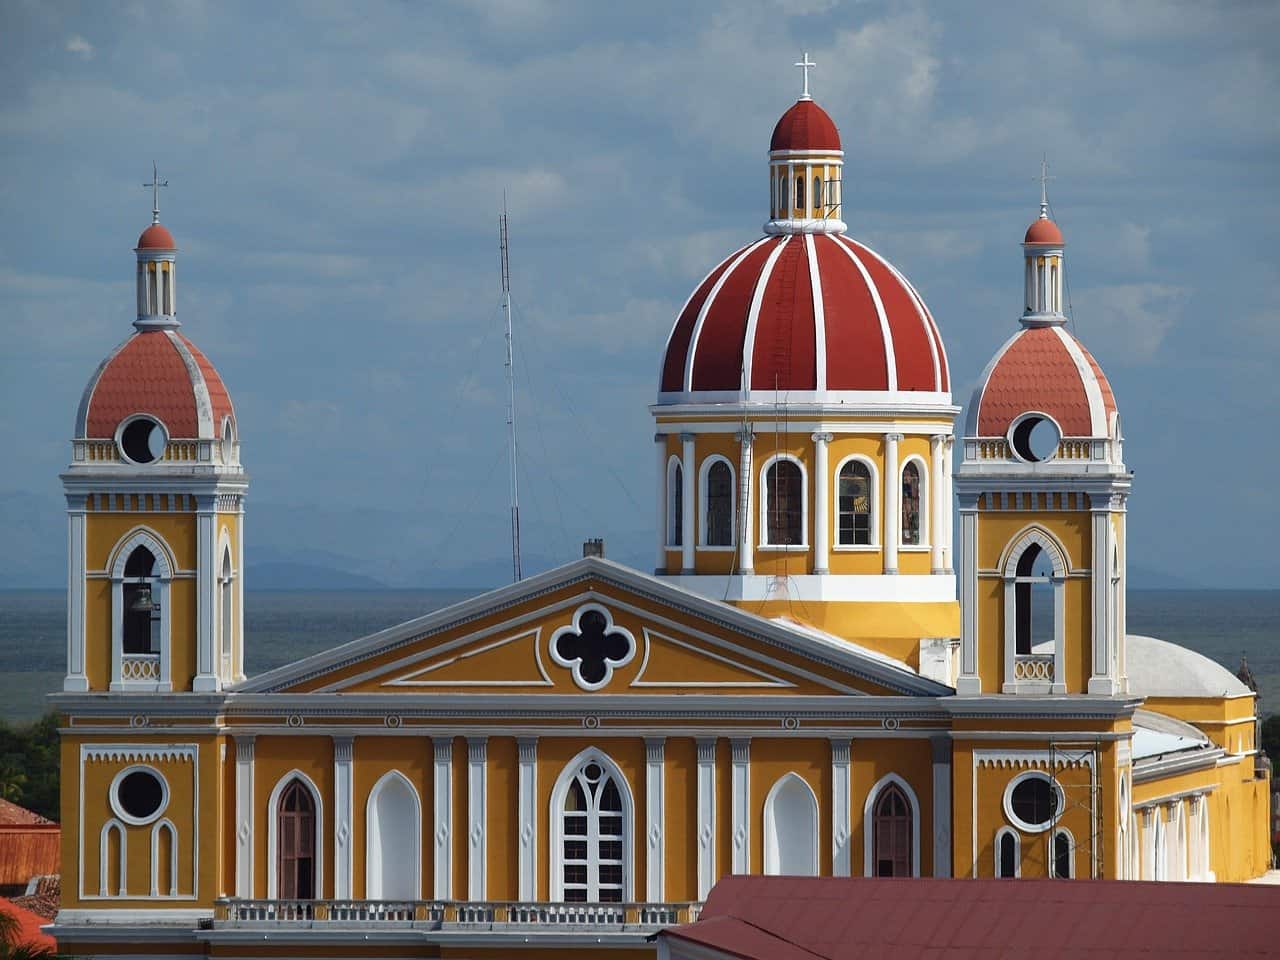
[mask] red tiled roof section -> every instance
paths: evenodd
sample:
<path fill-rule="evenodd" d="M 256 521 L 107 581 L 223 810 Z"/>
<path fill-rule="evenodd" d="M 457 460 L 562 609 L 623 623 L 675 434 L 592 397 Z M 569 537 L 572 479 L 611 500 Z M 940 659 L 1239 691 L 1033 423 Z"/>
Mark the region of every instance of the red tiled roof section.
<path fill-rule="evenodd" d="M 1064 241 L 1063 235 L 1060 229 L 1052 219 L 1042 218 L 1034 221 L 1029 227 L 1024 238 L 1024 243 L 1031 244 L 1062 245 Z"/>
<path fill-rule="evenodd" d="M 137 245 L 137 249 L 156 249 L 163 250 L 176 249 L 176 244 L 172 235 L 168 229 L 157 223 L 146 228 L 140 236 Z"/>
<path fill-rule="evenodd" d="M 1036 327 L 1023 330 L 1004 352 L 989 375 L 981 400 L 978 421 L 979 436 L 1004 437 L 1012 421 L 1022 414 L 1031 411 L 1046 413 L 1054 418 L 1066 437 L 1085 437 L 1093 435 L 1090 405 L 1079 371 L 1066 346 L 1052 327 Z"/>
<path fill-rule="evenodd" d="M 752 390 L 770 390 L 779 385 L 792 389 L 816 390 L 816 351 L 813 295 L 806 248 L 801 238 L 783 247 L 765 285 L 757 321 L 751 367 Z"/>
<path fill-rule="evenodd" d="M 196 361 L 204 378 L 211 403 L 215 436 L 219 436 L 224 417 L 230 417 L 234 422 L 234 409 L 229 393 L 216 369 L 204 354 L 187 338 L 179 333 L 177 335 L 187 347 Z"/>
<path fill-rule="evenodd" d="M 51 952 L 56 950 L 56 940 L 39 929 L 49 920 L 5 898 L 0 898 L 0 911 L 12 916 L 17 922 L 17 930 L 11 942 L 14 947 L 28 945 Z"/>
<path fill-rule="evenodd" d="M 1152 957 L 1249 958 L 1275 955 L 1275 924 L 1269 920 L 1280 910 L 1280 888 L 1265 885 L 1092 881 L 903 878 L 899 879 L 768 877 L 725 877 L 714 887 L 698 922 L 668 929 L 658 936 L 695 942 L 718 951 L 710 955 L 757 960 L 803 957 L 831 960 L 862 960 L 867 957 L 902 958 L 970 958 L 994 956 L 1016 960 L 1055 960 L 1085 956 L 1093 960 L 1123 960 L 1139 954 Z"/>
<path fill-rule="evenodd" d="M 819 150 L 840 151 L 842 147 L 838 131 L 831 117 L 812 100 L 799 100 L 781 116 L 773 131 L 770 147 L 770 151 L 795 150 L 812 151 Z"/>
<path fill-rule="evenodd" d="M 0 799 L 0 826 L 24 825 L 58 826 L 55 822 L 25 808 L 4 799 Z"/>

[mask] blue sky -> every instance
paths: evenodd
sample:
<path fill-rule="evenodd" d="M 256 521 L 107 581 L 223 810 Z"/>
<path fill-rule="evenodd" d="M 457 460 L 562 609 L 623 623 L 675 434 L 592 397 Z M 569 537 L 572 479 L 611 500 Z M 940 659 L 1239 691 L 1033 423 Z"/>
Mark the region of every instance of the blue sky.
<path fill-rule="evenodd" d="M 773 121 L 796 99 L 800 50 L 817 61 L 812 90 L 840 127 L 846 151 L 844 220 L 913 279 L 941 324 L 962 403 L 990 355 L 1014 328 L 1021 304 L 1020 236 L 1036 212 L 1038 160 L 1050 157 L 1054 211 L 1065 232 L 1075 330 L 1108 371 L 1122 408 L 1135 484 L 1129 513 L 1132 562 L 1214 585 L 1276 586 L 1280 277 L 1277 265 L 1280 7 L 1267 3 L 677 3 L 613 4 L 500 0 L 466 3 L 8 3 L 0 7 L 0 449 L 9 450 L 0 492 L 36 495 L 60 535 L 58 486 L 79 393 L 98 360 L 132 329 L 132 245 L 149 218 L 151 160 L 170 181 L 160 207 L 180 246 L 179 308 L 185 331 L 218 365 L 236 401 L 251 485 L 250 555 L 322 554 L 393 582 L 428 584 L 435 570 L 504 554 L 506 496 L 496 222 L 505 189 L 511 213 L 527 550 L 567 560 L 586 536 L 606 536 L 612 555 L 648 562 L 654 482 L 649 404 L 666 333 L 687 292 L 722 255 L 758 234 L 767 210 L 766 150 Z"/>

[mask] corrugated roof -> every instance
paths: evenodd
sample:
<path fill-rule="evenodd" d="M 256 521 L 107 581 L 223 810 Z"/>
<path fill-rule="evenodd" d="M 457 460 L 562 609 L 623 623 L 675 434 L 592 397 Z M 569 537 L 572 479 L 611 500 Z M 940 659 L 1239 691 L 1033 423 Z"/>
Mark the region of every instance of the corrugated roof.
<path fill-rule="evenodd" d="M 1003 958 L 1127 960 L 1135 956 L 1190 958 L 1242 958 L 1276 956 L 1280 888 L 1249 885 L 1107 881 L 755 877 L 726 877 L 713 888 L 699 922 L 665 930 L 658 936 L 689 941 L 742 960 L 808 956 L 830 960 L 876 958 Z"/>

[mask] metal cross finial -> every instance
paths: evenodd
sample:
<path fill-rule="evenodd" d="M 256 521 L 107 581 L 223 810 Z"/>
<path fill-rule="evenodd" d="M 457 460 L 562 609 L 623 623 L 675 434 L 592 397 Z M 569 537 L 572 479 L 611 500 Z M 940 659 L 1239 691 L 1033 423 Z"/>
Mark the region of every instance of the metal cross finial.
<path fill-rule="evenodd" d="M 1048 219 L 1047 182 L 1056 178 L 1048 174 L 1047 154 L 1042 157 L 1041 171 L 1041 175 L 1037 178 L 1041 184 L 1040 218 Z"/>
<path fill-rule="evenodd" d="M 158 188 L 168 186 L 168 181 L 159 181 L 155 162 L 153 160 L 153 178 L 151 182 L 142 184 L 145 187 L 151 187 L 153 191 L 153 224 L 159 224 L 158 195 Z"/>
<path fill-rule="evenodd" d="M 802 68 L 803 78 L 803 90 L 801 99 L 807 100 L 811 98 L 809 91 L 809 69 L 815 67 L 817 64 L 809 60 L 807 52 L 802 52 L 802 61 L 794 63 L 794 66 Z"/>

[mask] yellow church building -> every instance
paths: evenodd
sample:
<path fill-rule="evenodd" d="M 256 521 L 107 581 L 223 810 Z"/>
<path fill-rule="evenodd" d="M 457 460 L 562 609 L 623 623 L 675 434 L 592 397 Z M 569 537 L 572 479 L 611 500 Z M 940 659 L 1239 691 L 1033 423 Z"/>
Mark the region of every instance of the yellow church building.
<path fill-rule="evenodd" d="M 1100 365 L 1064 324 L 1065 241 L 1044 204 L 1024 237 L 1022 317 L 981 376 L 961 428 L 941 326 L 903 272 L 845 230 L 840 133 L 806 89 L 772 132 L 765 231 L 712 268 L 677 315 L 663 354 L 654 416 L 655 571 L 637 571 L 594 555 L 250 679 L 244 675 L 244 473 L 235 408 L 218 372 L 178 326 L 175 241 L 157 214 L 136 245 L 136 330 L 100 364 L 82 395 L 64 484 L 69 526 L 67 676 L 53 703 L 62 716 L 62 906 L 53 929 L 62 950 L 79 956 L 556 957 L 575 950 L 652 957 L 655 930 L 694 919 L 712 886 L 725 874 L 1247 881 L 1268 869 L 1269 769 L 1256 748 L 1255 695 L 1228 671 L 1193 651 L 1126 632 L 1126 505 L 1131 489 L 1118 404 Z"/>

